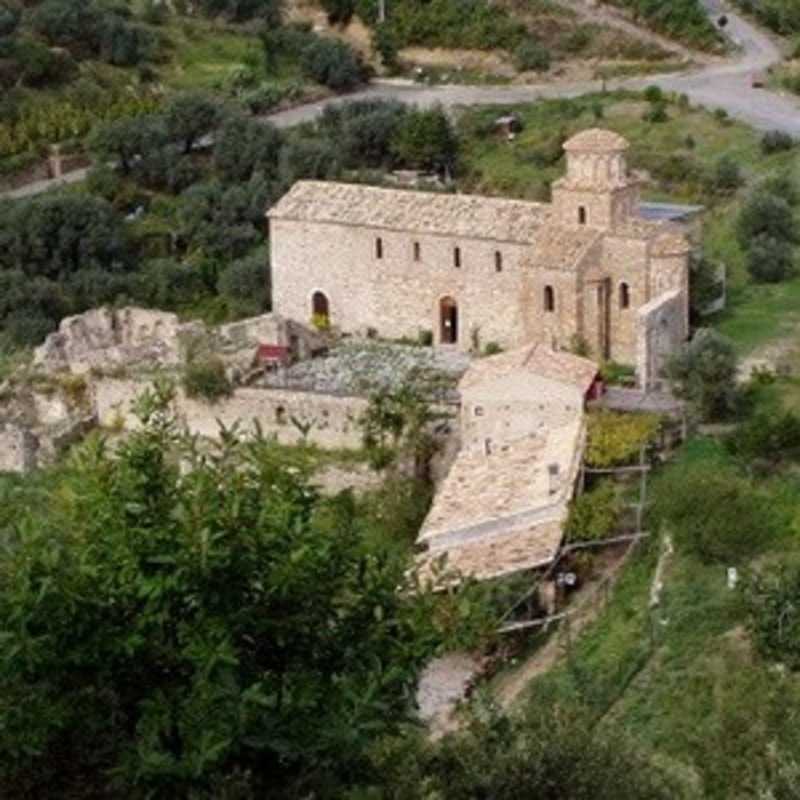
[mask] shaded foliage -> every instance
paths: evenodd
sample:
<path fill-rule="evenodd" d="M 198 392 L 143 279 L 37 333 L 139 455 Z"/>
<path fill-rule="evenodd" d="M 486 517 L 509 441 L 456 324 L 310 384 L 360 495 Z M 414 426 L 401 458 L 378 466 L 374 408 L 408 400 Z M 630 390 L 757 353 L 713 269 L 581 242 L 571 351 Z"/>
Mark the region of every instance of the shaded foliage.
<path fill-rule="evenodd" d="M 260 440 L 245 445 L 224 432 L 220 446 L 203 455 L 178 435 L 168 413 L 169 389 L 162 387 L 137 403 L 143 426 L 111 454 L 99 438 L 88 440 L 65 464 L 43 502 L 3 524 L 4 557 L 0 566 L 0 627 L 5 641 L 0 666 L 0 775 L 8 796 L 165 797 L 343 796 L 342 788 L 370 772 L 368 750 L 379 737 L 396 732 L 410 716 L 409 694 L 422 663 L 458 628 L 460 599 L 405 591 L 407 559 L 374 538 L 350 493 L 326 499 L 316 494 L 301 466 L 287 466 L 282 450 Z"/>

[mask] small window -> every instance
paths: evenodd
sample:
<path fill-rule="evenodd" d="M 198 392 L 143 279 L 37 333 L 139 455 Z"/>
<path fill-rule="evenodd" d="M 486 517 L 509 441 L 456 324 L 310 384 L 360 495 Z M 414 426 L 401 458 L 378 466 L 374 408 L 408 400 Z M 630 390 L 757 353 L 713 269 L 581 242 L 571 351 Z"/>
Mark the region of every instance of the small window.
<path fill-rule="evenodd" d="M 421 247 L 419 242 L 414 242 L 413 247 L 413 255 L 414 261 L 419 262 L 421 259 Z"/>
<path fill-rule="evenodd" d="M 277 406 L 275 410 L 275 415 L 276 423 L 280 425 L 285 425 L 287 421 L 286 416 L 286 409 L 282 406 Z"/>
<path fill-rule="evenodd" d="M 621 309 L 627 309 L 630 305 L 630 291 L 629 286 L 626 282 L 622 282 L 619 287 L 619 304 Z"/>
<path fill-rule="evenodd" d="M 453 252 L 454 260 L 454 265 L 457 269 L 461 267 L 461 251 L 459 247 L 455 247 Z"/>
<path fill-rule="evenodd" d="M 587 221 L 587 214 L 585 206 L 578 206 L 578 221 L 580 225 L 585 225 Z"/>
<path fill-rule="evenodd" d="M 479 416 L 483 416 L 484 412 L 484 410 L 482 406 L 475 406 L 474 409 L 474 416 L 479 417 Z"/>
<path fill-rule="evenodd" d="M 494 255 L 495 269 L 496 273 L 502 272 L 503 268 L 503 259 L 501 251 L 496 251 Z"/>
<path fill-rule="evenodd" d="M 555 309 L 555 295 L 554 290 L 552 286 L 546 286 L 544 289 L 544 295 L 543 299 L 544 303 L 544 310 L 547 312 L 553 312 Z"/>
<path fill-rule="evenodd" d="M 378 237 L 375 241 L 375 253 L 376 259 L 383 259 L 383 243 L 382 238 Z"/>

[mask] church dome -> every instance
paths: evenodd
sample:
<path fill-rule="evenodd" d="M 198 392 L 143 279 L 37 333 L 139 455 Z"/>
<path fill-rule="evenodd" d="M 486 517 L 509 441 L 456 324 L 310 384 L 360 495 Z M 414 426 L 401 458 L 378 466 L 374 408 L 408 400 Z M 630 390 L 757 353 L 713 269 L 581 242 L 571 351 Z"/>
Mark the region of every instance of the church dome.
<path fill-rule="evenodd" d="M 618 134 L 605 129 L 594 128 L 582 131 L 565 142 L 564 149 L 569 152 L 617 152 L 627 150 L 629 145 L 628 141 Z"/>

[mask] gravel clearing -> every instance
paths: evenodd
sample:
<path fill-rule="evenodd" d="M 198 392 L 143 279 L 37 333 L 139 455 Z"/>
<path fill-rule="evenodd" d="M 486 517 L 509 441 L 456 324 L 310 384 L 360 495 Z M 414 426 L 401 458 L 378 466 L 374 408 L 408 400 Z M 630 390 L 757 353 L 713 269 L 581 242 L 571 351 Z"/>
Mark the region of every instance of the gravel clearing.
<path fill-rule="evenodd" d="M 282 372 L 269 374 L 260 381 L 261 385 L 276 388 L 285 388 L 341 395 L 365 395 L 380 389 L 395 389 L 408 382 L 425 378 L 434 378 L 441 381 L 445 389 L 452 390 L 470 363 L 470 355 L 457 350 L 378 342 L 360 342 L 342 344 L 330 350 L 328 354 L 294 364 Z"/>

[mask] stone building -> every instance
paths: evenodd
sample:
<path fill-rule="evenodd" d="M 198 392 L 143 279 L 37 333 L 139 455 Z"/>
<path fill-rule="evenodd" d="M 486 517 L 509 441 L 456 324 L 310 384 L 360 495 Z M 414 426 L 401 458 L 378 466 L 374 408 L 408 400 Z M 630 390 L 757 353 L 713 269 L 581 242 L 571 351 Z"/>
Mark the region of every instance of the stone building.
<path fill-rule="evenodd" d="M 625 155 L 629 143 L 613 132 L 591 128 L 565 142 L 567 171 L 553 186 L 551 204 L 455 194 L 417 192 L 329 182 L 299 181 L 269 212 L 273 306 L 278 313 L 301 322 L 325 319 L 343 332 L 373 332 L 392 339 L 430 331 L 436 344 L 472 349 L 494 342 L 507 349 L 538 341 L 560 350 L 584 346 L 596 360 L 610 359 L 635 366 L 641 383 L 649 384 L 657 378 L 664 357 L 688 336 L 688 238 L 683 228 L 673 222 L 644 220 L 639 208 L 639 176 L 628 172 Z"/>
<path fill-rule="evenodd" d="M 482 580 L 501 577 L 547 566 L 556 558 L 582 458 L 585 440 L 584 403 L 597 377 L 596 363 L 539 343 L 489 358 L 476 359 L 461 379 L 461 449 L 437 492 L 418 538 L 420 575 L 442 587 L 467 576 Z"/>

